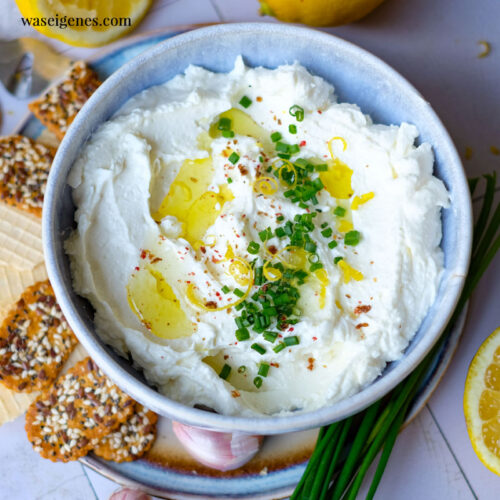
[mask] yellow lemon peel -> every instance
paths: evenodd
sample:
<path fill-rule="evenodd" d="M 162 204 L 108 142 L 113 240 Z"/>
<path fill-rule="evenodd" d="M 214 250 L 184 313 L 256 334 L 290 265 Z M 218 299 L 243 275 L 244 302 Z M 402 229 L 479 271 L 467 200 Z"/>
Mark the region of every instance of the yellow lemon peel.
<path fill-rule="evenodd" d="M 351 208 L 352 210 L 356 210 L 358 209 L 360 205 L 364 204 L 370 200 L 374 198 L 375 194 L 373 192 L 370 192 L 363 194 L 360 196 L 355 196 L 351 204 Z"/>
<path fill-rule="evenodd" d="M 342 219 L 337 222 L 337 227 L 338 231 L 342 233 L 346 233 L 353 230 L 354 226 L 353 226 L 352 222 L 349 221 L 344 219 Z"/>
<path fill-rule="evenodd" d="M 364 277 L 362 273 L 351 266 L 344 260 L 339 260 L 338 265 L 343 273 L 343 277 L 344 283 L 349 283 L 352 279 L 356 281 L 361 281 Z"/>
<path fill-rule="evenodd" d="M 343 151 L 345 151 L 347 148 L 347 143 L 344 138 L 339 136 L 335 136 L 328 141 L 328 146 L 329 152 L 333 160 L 335 157 L 335 156 L 333 152 L 333 148 L 332 145 L 333 141 L 337 140 L 342 142 L 343 147 Z"/>
<path fill-rule="evenodd" d="M 325 307 L 326 299 L 326 292 L 329 281 L 328 275 L 327 271 L 323 268 L 322 268 L 315 271 L 314 273 L 319 282 L 321 286 L 320 290 L 319 301 L 320 309 L 323 309 Z"/>
<path fill-rule="evenodd" d="M 254 191 L 267 196 L 274 194 L 278 191 L 278 186 L 277 181 L 273 178 L 266 176 L 258 178 L 254 183 L 253 186 Z"/>
<path fill-rule="evenodd" d="M 282 276 L 282 274 L 280 270 L 276 268 L 272 267 L 269 266 L 273 266 L 272 265 L 271 261 L 268 261 L 264 264 L 263 269 L 263 273 L 267 280 L 271 281 L 275 281 L 279 280 Z"/>
<path fill-rule="evenodd" d="M 479 58 L 483 58 L 489 55 L 491 51 L 491 46 L 489 42 L 482 40 L 477 43 L 482 47 L 483 50 L 479 53 L 477 57 Z"/>

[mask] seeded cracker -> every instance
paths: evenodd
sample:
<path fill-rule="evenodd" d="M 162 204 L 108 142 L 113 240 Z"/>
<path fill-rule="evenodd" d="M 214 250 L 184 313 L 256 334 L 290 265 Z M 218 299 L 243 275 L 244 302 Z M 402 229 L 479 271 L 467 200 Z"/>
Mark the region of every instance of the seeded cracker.
<path fill-rule="evenodd" d="M 0 327 L 0 382 L 8 388 L 18 392 L 30 392 L 44 389 L 50 386 L 78 342 L 66 321 L 57 303 L 49 281 L 45 280 L 28 287 L 23 293 L 13 309 L 8 313 Z"/>
<path fill-rule="evenodd" d="M 18 135 L 0 137 L 0 198 L 3 202 L 29 212 L 41 218 L 43 200 L 48 173 L 55 153 L 54 149 L 36 142 L 29 138 Z"/>
<path fill-rule="evenodd" d="M 52 132 L 61 140 L 80 109 L 100 84 L 97 74 L 82 61 L 79 61 L 74 64 L 62 82 L 57 85 L 52 87 L 38 99 L 28 104 L 28 107 L 39 120 Z"/>
<path fill-rule="evenodd" d="M 65 462 L 77 459 L 85 455 L 100 442 L 103 437 L 114 430 L 130 416 L 133 411 L 134 400 L 125 394 L 104 375 L 89 357 L 77 364 L 64 375 L 59 377 L 51 388 L 45 391 L 30 407 L 27 412 L 25 429 L 29 440 L 40 455 L 53 461 Z"/>
<path fill-rule="evenodd" d="M 156 429 L 157 415 L 137 402 L 134 407 L 134 413 L 115 431 L 103 438 L 93 451 L 96 455 L 105 459 L 120 462 L 132 461 L 140 457 L 149 450 L 153 443 L 156 436 Z"/>

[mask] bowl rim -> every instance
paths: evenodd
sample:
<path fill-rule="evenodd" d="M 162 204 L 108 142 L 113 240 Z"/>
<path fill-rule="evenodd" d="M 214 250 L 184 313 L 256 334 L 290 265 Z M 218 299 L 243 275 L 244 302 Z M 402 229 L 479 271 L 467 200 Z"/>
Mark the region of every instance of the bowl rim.
<path fill-rule="evenodd" d="M 228 23 L 201 28 L 169 38 L 135 57 L 109 76 L 86 103 L 69 128 L 56 153 L 47 183 L 42 220 L 42 236 L 47 272 L 60 306 L 69 324 L 89 354 L 106 374 L 122 389 L 147 407 L 160 414 L 189 425 L 223 431 L 263 434 L 275 434 L 303 430 L 325 425 L 359 412 L 386 394 L 410 373 L 430 350 L 450 319 L 463 287 L 470 259 L 472 240 L 472 207 L 466 176 L 458 154 L 446 129 L 430 105 L 408 81 L 389 65 L 376 56 L 352 43 L 330 34 L 308 28 L 274 23 Z M 409 354 L 403 354 L 404 363 L 400 363 L 388 373 L 372 382 L 359 392 L 347 398 L 315 410 L 293 413 L 281 416 L 242 417 L 217 414 L 190 407 L 169 398 L 132 376 L 109 355 L 96 333 L 89 330 L 81 319 L 64 282 L 60 264 L 56 259 L 58 235 L 55 226 L 55 219 L 58 188 L 65 185 L 70 167 L 63 171 L 64 182 L 58 172 L 64 165 L 64 156 L 69 145 L 76 137 L 79 126 L 84 123 L 86 116 L 102 102 L 119 82 L 159 55 L 213 36 L 235 35 L 250 32 L 256 36 L 277 33 L 284 36 L 304 37 L 359 59 L 369 61 L 381 74 L 421 99 L 423 106 L 442 136 L 441 146 L 446 149 L 455 173 L 454 196 L 462 206 L 461 241 L 456 250 L 453 281 L 448 284 L 441 308 L 443 313 L 437 314 L 435 320 L 431 326 L 432 332 L 427 332 Z"/>

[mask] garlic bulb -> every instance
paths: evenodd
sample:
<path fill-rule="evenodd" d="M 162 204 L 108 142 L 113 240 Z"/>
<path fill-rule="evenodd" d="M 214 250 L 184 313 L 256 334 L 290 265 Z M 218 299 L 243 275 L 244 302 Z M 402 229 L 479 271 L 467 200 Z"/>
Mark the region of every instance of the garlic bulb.
<path fill-rule="evenodd" d="M 174 432 L 187 451 L 199 462 L 208 467 L 223 471 L 232 470 L 240 467 L 246 463 L 258 452 L 263 440 L 262 436 L 258 436 L 239 433 L 229 433 L 217 432 L 186 425 L 176 422 L 171 422 Z"/>

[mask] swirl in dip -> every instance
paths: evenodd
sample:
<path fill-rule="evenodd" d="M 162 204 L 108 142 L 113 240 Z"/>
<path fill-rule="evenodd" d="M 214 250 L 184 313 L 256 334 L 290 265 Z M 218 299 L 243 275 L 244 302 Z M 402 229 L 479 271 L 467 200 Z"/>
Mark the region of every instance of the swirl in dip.
<path fill-rule="evenodd" d="M 66 242 L 76 292 L 89 299 L 95 309 L 95 326 L 102 339 L 124 355 L 130 352 L 136 365 L 143 369 L 148 381 L 166 395 L 187 405 L 203 404 L 229 415 L 267 415 L 315 409 L 355 393 L 379 376 L 387 362 L 399 359 L 433 303 L 443 268 L 440 209 L 450 202 L 444 184 L 432 174 L 433 158 L 430 144 L 413 145 L 419 133 L 413 125 L 388 126 L 375 124 L 353 104 L 336 103 L 333 86 L 296 63 L 275 69 L 247 68 L 240 57 L 229 74 L 217 74 L 194 66 L 165 84 L 147 89 L 134 97 L 95 132 L 82 151 L 69 176 L 75 203 L 77 228 Z"/>

